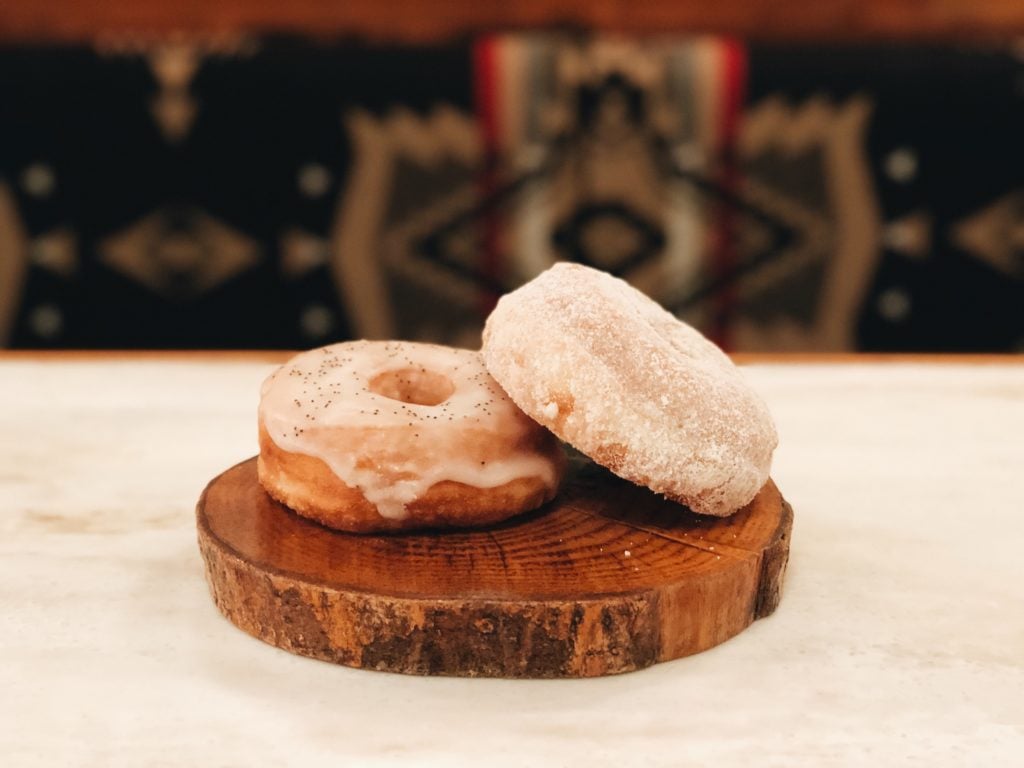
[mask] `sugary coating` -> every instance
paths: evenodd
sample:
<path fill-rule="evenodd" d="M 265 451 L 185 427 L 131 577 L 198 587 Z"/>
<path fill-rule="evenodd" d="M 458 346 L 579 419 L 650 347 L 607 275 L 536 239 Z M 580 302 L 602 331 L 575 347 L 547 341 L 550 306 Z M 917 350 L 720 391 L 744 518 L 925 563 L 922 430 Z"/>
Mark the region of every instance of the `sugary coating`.
<path fill-rule="evenodd" d="M 772 453 L 777 444 L 777 432 L 767 408 L 726 355 L 709 340 L 620 279 L 581 265 L 560 262 L 521 288 L 501 298 L 485 325 L 482 352 L 487 369 L 524 411 L 568 443 L 618 475 L 708 515 L 726 516 L 748 504 L 768 479 Z"/>

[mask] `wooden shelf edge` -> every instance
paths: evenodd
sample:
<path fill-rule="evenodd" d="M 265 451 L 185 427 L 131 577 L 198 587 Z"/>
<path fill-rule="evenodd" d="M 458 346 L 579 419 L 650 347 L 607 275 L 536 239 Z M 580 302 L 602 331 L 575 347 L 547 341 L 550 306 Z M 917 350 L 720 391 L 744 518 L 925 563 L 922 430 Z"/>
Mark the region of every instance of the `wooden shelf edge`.
<path fill-rule="evenodd" d="M 88 362 L 200 362 L 223 363 L 282 363 L 294 355 L 294 351 L 280 350 L 18 350 L 0 350 L 0 362 L 32 362 L 55 363 Z M 797 353 L 746 352 L 729 355 L 738 365 L 793 364 L 810 365 L 821 364 L 919 364 L 942 365 L 1024 365 L 1024 354 L 900 353 Z"/>
<path fill-rule="evenodd" d="M 960 0 L 823 0 L 809 5 L 801 0 L 726 0 L 711 4 L 698 0 L 652 0 L 640 4 L 626 0 L 596 0 L 585 4 L 568 0 L 519 0 L 509 3 L 482 3 L 477 0 L 394 0 L 383 5 L 375 0 L 294 0 L 286 4 L 263 0 L 179 0 L 175 2 L 112 3 L 107 0 L 9 0 L 0 6 L 0 42 L 87 41 L 106 35 L 158 38 L 173 34 L 212 36 L 268 32 L 305 34 L 320 38 L 355 35 L 373 40 L 425 43 L 483 32 L 546 29 L 587 29 L 630 34 L 716 34 L 758 40 L 835 41 L 1012 39 L 1024 33 L 1024 4 L 1013 0 L 989 0 L 983 3 Z"/>

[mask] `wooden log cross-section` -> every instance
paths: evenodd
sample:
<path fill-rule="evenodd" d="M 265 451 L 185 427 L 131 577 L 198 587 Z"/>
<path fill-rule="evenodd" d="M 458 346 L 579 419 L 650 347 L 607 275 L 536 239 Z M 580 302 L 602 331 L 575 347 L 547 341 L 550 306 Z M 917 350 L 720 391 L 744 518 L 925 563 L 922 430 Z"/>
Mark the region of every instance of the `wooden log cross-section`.
<path fill-rule="evenodd" d="M 700 516 L 614 476 L 593 464 L 575 466 L 555 501 L 536 512 L 484 529 L 392 535 L 355 535 L 334 531 L 301 517 L 269 498 L 258 483 L 254 458 L 225 472 L 209 484 L 197 506 L 198 537 L 213 598 L 221 612 L 242 630 L 281 649 L 348 666 L 413 674 L 528 678 L 585 677 L 626 672 L 707 649 L 739 633 L 755 619 L 771 614 L 778 605 L 789 548 L 793 512 L 770 480 L 748 507 L 725 519 Z"/>

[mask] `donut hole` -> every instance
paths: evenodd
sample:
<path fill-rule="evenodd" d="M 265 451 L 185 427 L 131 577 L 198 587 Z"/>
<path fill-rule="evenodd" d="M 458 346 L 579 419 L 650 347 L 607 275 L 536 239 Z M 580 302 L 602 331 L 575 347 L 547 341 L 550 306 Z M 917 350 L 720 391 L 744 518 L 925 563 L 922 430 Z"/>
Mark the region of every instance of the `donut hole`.
<path fill-rule="evenodd" d="M 446 401 L 456 391 L 452 380 L 442 374 L 417 368 L 404 368 L 402 369 L 385 371 L 376 375 L 369 383 L 369 390 L 378 395 L 405 403 L 427 406 L 436 406 Z"/>

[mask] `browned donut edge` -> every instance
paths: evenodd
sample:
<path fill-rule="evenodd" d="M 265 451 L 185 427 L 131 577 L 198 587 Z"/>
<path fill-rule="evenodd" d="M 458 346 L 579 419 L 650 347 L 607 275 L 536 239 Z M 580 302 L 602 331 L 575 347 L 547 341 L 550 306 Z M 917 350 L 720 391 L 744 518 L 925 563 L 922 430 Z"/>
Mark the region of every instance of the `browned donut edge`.
<path fill-rule="evenodd" d="M 419 499 L 408 505 L 408 516 L 402 519 L 383 518 L 360 491 L 344 483 L 321 459 L 283 450 L 275 443 L 261 423 L 259 429 L 260 452 L 257 466 L 259 481 L 270 496 L 299 514 L 334 529 L 362 533 L 430 528 L 463 527 L 487 525 L 535 509 L 553 498 L 558 487 L 548 489 L 540 477 L 518 478 L 495 488 L 478 488 L 452 481 L 444 481 L 434 484 Z M 559 481 L 564 473 L 566 455 L 554 437 L 538 446 L 538 452 L 553 464 Z"/>

